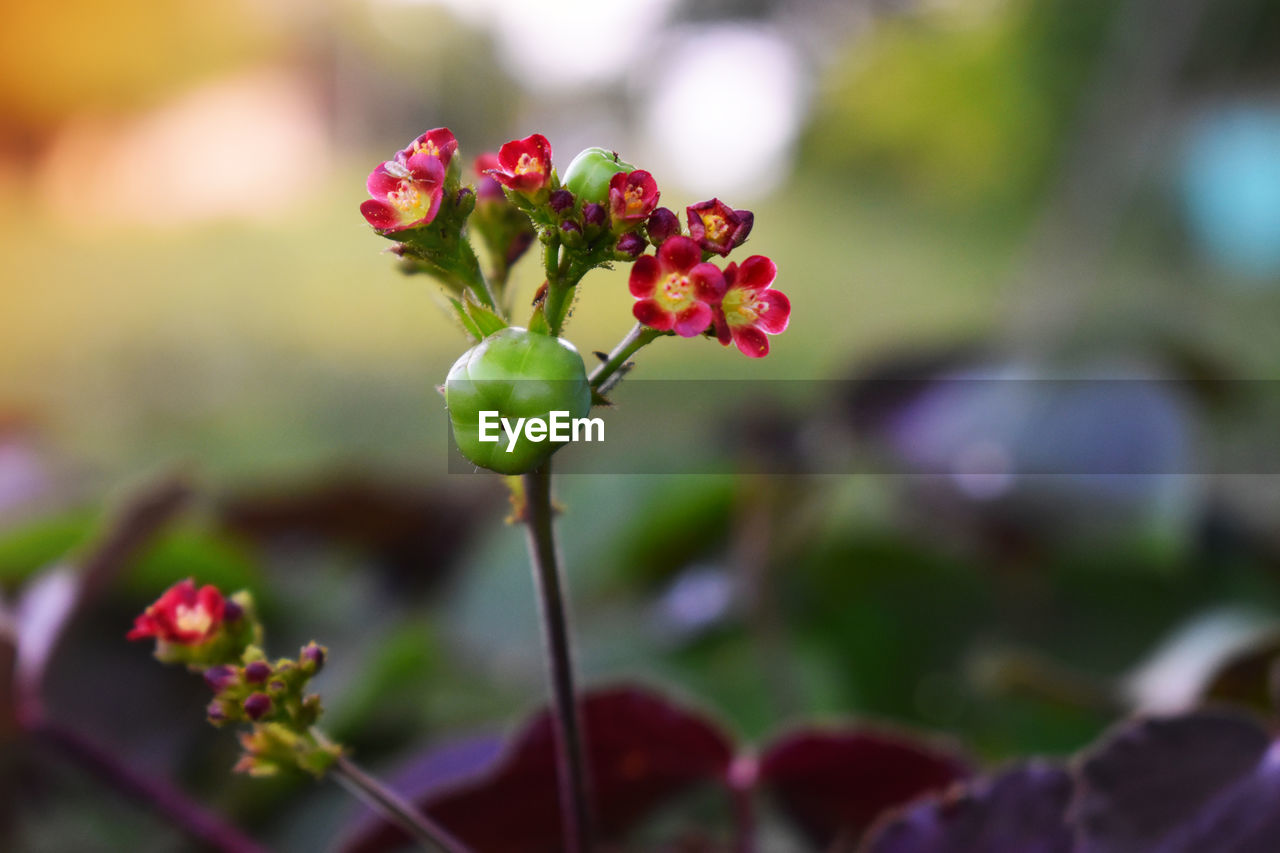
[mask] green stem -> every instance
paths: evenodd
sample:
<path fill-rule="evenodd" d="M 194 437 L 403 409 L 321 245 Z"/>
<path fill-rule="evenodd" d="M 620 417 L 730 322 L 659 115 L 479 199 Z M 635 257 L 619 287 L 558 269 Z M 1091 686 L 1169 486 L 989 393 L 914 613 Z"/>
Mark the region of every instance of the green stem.
<path fill-rule="evenodd" d="M 525 521 L 527 525 L 530 557 L 539 594 L 551 685 L 556 736 L 556 756 L 565 853 L 589 853 L 592 849 L 590 812 L 583 735 L 575 689 L 567 620 L 567 607 L 554 533 L 551 493 L 551 466 L 549 461 L 540 468 L 524 475 Z"/>
<path fill-rule="evenodd" d="M 331 770 L 334 777 L 344 788 L 405 831 L 424 849 L 436 853 L 468 853 L 468 848 L 452 836 L 424 813 L 378 780 L 364 771 L 345 756 L 339 756 Z"/>
<path fill-rule="evenodd" d="M 607 360 L 596 368 L 589 377 L 590 387 L 603 394 L 620 380 L 620 374 L 613 382 L 609 382 L 610 378 L 615 376 L 635 353 L 648 344 L 667 333 L 636 324 L 608 356 Z"/>

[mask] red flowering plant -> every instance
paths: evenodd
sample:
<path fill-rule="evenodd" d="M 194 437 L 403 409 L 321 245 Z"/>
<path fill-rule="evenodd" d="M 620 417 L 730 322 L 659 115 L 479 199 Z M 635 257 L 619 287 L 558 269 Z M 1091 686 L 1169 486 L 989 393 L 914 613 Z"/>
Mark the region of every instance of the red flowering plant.
<path fill-rule="evenodd" d="M 500 418 L 540 418 L 558 410 L 581 416 L 600 403 L 631 367 L 630 360 L 643 347 L 666 336 L 720 340 L 755 358 L 768 353 L 768 337 L 785 329 L 791 311 L 786 297 L 771 288 L 777 269 L 762 255 L 722 268 L 711 260 L 726 257 L 745 242 L 755 221 L 753 215 L 713 199 L 686 207 L 687 231 L 672 210 L 658 206 L 661 195 L 655 175 L 624 161 L 616 151 L 595 147 L 579 153 L 560 178 L 548 139 L 539 133 L 508 142 L 476 161 L 477 189 L 454 184 L 450 167 L 441 185 L 428 179 L 454 156 L 452 133 L 431 130 L 370 178 L 380 218 L 368 218 L 380 235 L 397 242 L 396 252 L 412 270 L 433 275 L 444 284 L 455 318 L 474 343 L 451 368 L 443 388 L 458 450 L 476 465 L 524 479 L 512 482 L 515 517 L 529 526 L 532 558 L 544 605 L 559 743 L 559 776 L 568 796 L 563 822 L 570 849 L 587 848 L 586 784 L 551 521 L 550 463 L 557 446 L 520 437 L 502 454 L 484 440 L 478 425 L 483 413 L 496 411 Z M 636 325 L 588 376 L 577 348 L 561 337 L 582 280 L 591 270 L 631 263 L 628 279 Z M 541 243 L 544 279 L 527 320 L 516 326 L 507 271 L 536 238 Z M 467 227 L 476 228 L 491 257 L 491 273 L 486 277 L 469 248 Z M 439 210 L 408 192 L 420 184 L 422 193 L 439 186 Z"/>
<path fill-rule="evenodd" d="M 189 578 L 174 585 L 135 619 L 134 627 L 126 634 L 129 640 L 155 639 L 156 658 L 167 663 L 183 663 L 197 669 L 235 659 L 252 643 L 257 640 L 257 624 L 253 617 L 252 599 L 245 592 L 228 599 L 215 587 L 208 585 L 197 588 L 193 580 Z"/>
<path fill-rule="evenodd" d="M 664 336 L 733 342 L 754 358 L 768 352 L 767 337 L 785 329 L 790 308 L 786 298 L 771 288 L 777 269 L 762 255 L 722 268 L 717 261 L 745 242 L 754 218 L 715 199 L 686 207 L 687 230 L 673 211 L 658 205 L 661 195 L 656 177 L 605 148 L 587 148 L 572 161 L 561 181 L 550 142 L 539 133 L 508 142 L 474 160 L 475 185 L 464 183 L 458 141 L 447 128 L 425 132 L 372 170 L 360 212 L 377 234 L 390 241 L 403 271 L 431 276 L 443 286 L 449 309 L 473 344 L 454 364 L 442 386 L 458 449 L 475 464 L 510 476 L 515 519 L 526 524 L 548 646 L 559 788 L 563 847 L 574 852 L 593 849 L 586 764 L 553 525 L 550 468 L 557 445 L 522 435 L 501 452 L 480 440 L 476 416 L 495 409 L 500 418 L 535 418 L 563 412 L 579 418 L 603 404 L 642 348 Z M 139 617 L 129 639 L 156 639 L 156 657 L 200 671 L 213 694 L 206 711 L 211 724 L 246 726 L 239 769 L 259 776 L 295 768 L 318 776 L 331 771 L 429 848 L 463 850 L 425 816 L 364 773 L 316 727 L 323 708 L 307 685 L 324 662 L 325 649 L 311 642 L 294 658 L 269 659 L 262 648 L 261 631 L 246 593 L 227 599 L 217 589 L 184 581 L 168 591 Z M 584 276 L 616 264 L 630 264 L 628 279 L 636 324 L 589 375 L 575 345 L 561 337 Z M 527 319 L 516 318 L 508 271 L 537 240 L 542 248 L 543 283 L 534 295 Z M 486 272 L 469 238 L 476 230 L 490 260 Z"/>

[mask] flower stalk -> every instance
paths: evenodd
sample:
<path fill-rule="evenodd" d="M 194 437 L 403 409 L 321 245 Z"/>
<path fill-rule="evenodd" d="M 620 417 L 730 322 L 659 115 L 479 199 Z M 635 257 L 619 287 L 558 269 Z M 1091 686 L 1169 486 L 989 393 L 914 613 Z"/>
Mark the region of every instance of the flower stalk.
<path fill-rule="evenodd" d="M 412 837 L 419 846 L 432 853 L 467 853 L 468 848 L 451 835 L 423 812 L 359 767 L 343 754 L 335 762 L 331 771 L 334 777 L 348 792 L 397 825 Z"/>
<path fill-rule="evenodd" d="M 551 496 L 551 466 L 549 462 L 524 476 L 524 520 L 527 526 L 530 557 L 539 598 L 551 686 L 556 738 L 556 761 L 565 851 L 569 853 L 586 853 L 592 849 L 591 813 L 582 729 L 575 687 L 569 639 L 566 598 L 564 592 L 560 562 L 554 537 L 553 508 Z"/>

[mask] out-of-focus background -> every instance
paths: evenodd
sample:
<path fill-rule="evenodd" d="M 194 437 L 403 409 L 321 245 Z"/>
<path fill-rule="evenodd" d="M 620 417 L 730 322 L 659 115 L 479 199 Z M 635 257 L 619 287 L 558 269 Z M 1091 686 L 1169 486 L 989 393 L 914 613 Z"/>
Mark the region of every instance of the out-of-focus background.
<path fill-rule="evenodd" d="M 1237 451 L 1269 453 L 1277 431 L 1248 397 L 1280 377 L 1280 5 L 1271 0 L 659 0 L 628 3 L 579 0 L 223 0 L 8 0 L 0 21 L 0 577 L 9 598 L 101 526 L 102 508 L 139 477 L 181 464 L 202 484 L 199 507 L 84 615 L 49 672 L 49 709 L 228 811 L 280 849 L 317 850 L 348 815 L 314 785 L 230 778 L 233 738 L 202 727 L 202 690 L 122 641 L 130 614 L 177 577 L 255 588 L 280 648 L 316 635 L 334 651 L 324 683 L 333 731 L 383 768 L 458 732 L 504 728 L 543 694 L 535 612 L 519 532 L 503 526 L 502 490 L 487 478 L 445 476 L 445 421 L 434 389 L 464 345 L 427 280 L 402 276 L 357 212 L 368 171 L 425 128 L 450 126 L 467 160 L 514 137 L 545 133 L 562 168 L 579 148 L 601 144 L 653 173 L 673 209 L 714 195 L 757 214 L 750 250 L 773 257 L 795 308 L 790 329 L 758 363 L 708 341 L 662 341 L 645 352 L 637 375 L 651 378 L 849 380 L 850 397 L 754 408 L 761 432 L 806 420 L 900 466 L 903 476 L 573 477 L 561 485 L 581 666 L 590 682 L 636 677 L 665 685 L 715 713 L 748 742 L 802 716 L 863 715 L 952 733 L 984 758 L 1078 749 L 1125 707 L 1178 708 L 1219 687 L 1224 666 L 1249 658 L 1233 697 L 1261 701 L 1280 623 L 1280 488 L 1274 475 L 1018 478 L 1019 463 L 1095 449 L 1151 456 L 1162 471 L 1200 471 L 1198 436 L 1225 429 Z M 65 768 L 47 777 L 12 825 L 23 850 L 59 850 L 89 831 L 108 849 L 176 849 L 160 826 Z M 957 375 L 1035 378 L 1080 374 L 1171 379 L 1154 395 L 1062 394 L 1050 383 L 1016 382 L 994 399 L 953 390 L 904 402 L 872 380 Z M 630 296 L 619 272 L 588 278 L 567 334 L 584 350 L 608 349 L 630 326 Z M 955 476 L 907 477 L 921 458 Z M 516 274 L 530 297 L 539 276 L 531 259 Z"/>

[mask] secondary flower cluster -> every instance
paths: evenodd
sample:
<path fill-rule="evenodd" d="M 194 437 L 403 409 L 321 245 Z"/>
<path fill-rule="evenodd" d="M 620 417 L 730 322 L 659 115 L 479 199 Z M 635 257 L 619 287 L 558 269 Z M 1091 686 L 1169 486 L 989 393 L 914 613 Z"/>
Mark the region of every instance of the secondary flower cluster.
<path fill-rule="evenodd" d="M 785 331 L 790 319 L 790 299 L 771 287 L 776 277 L 776 265 L 767 257 L 753 254 L 740 265 L 731 261 L 722 271 L 706 259 L 713 255 L 726 256 L 745 241 L 755 221 L 752 212 L 731 209 L 717 198 L 687 207 L 688 237 L 681 233 L 678 215 L 666 208 L 656 208 L 647 219 L 647 234 L 657 248 L 656 254 L 640 257 L 631 269 L 629 287 L 637 301 L 632 312 L 642 324 L 661 331 L 672 331 L 689 338 L 713 328 L 717 339 L 724 345 L 732 343 L 748 357 L 764 357 L 770 350 L 768 336 Z"/>
<path fill-rule="evenodd" d="M 318 776 L 324 773 L 342 751 L 313 728 L 323 712 L 318 694 L 306 693 L 309 681 L 325 663 L 326 649 L 313 642 L 302 648 L 297 659 L 282 658 L 270 663 L 260 646 L 262 633 L 249 594 L 243 590 L 228 599 L 211 584 L 197 589 L 192 578 L 175 584 L 136 618 L 134 628 L 126 635 L 129 640 L 156 639 L 156 658 L 167 663 L 182 663 L 202 675 L 215 696 L 206 709 L 209 721 L 217 726 L 240 723 L 252 725 L 250 731 L 240 736 L 244 752 L 235 769 L 255 775 L 272 775 L 286 768 L 296 768 Z"/>
<path fill-rule="evenodd" d="M 616 262 L 634 262 L 629 279 L 635 319 L 649 328 L 686 337 L 708 334 L 754 358 L 769 353 L 768 335 L 780 334 L 789 324 L 790 304 L 786 296 L 772 287 L 777 271 L 772 261 L 758 254 L 720 269 L 711 258 L 725 258 L 747 240 L 755 221 L 751 211 L 735 209 L 715 198 L 687 206 L 684 227 L 676 213 L 659 205 L 660 191 L 652 174 L 623 161 L 615 152 L 593 147 L 581 152 L 569 165 L 562 180 L 553 163 L 552 145 L 541 133 L 508 142 L 496 152 L 483 154 L 474 162 L 479 181 L 475 190 L 457 185 L 455 158 L 458 142 L 448 129 L 438 128 L 425 133 L 374 170 L 367 183 L 371 198 L 360 207 L 367 221 L 384 236 L 404 243 L 398 252 L 415 258 L 448 284 L 462 282 L 454 306 L 464 327 L 473 333 L 486 326 L 470 303 L 496 306 L 510 266 L 539 238 L 545 247 L 549 286 L 540 292 L 529 326 L 558 332 L 572 304 L 572 296 L 555 288 L 571 291 L 587 271 Z M 442 248 L 441 238 L 422 236 L 434 222 L 438 231 L 446 209 L 460 235 L 469 215 L 493 257 L 495 282 L 465 281 L 455 246 Z"/>

